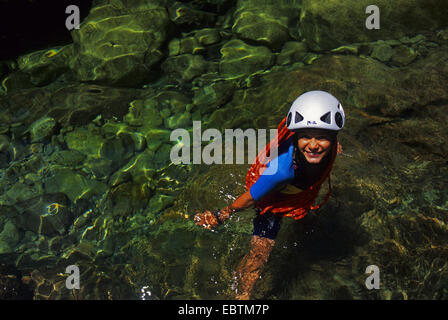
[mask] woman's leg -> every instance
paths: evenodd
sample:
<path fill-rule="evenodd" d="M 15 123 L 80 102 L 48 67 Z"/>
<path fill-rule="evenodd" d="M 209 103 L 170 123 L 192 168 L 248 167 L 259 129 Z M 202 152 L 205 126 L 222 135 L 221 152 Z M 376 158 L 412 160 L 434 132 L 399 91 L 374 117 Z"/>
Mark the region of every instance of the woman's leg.
<path fill-rule="evenodd" d="M 251 240 L 251 245 L 249 253 L 245 255 L 237 268 L 238 290 L 236 298 L 238 300 L 248 300 L 250 296 L 255 283 L 260 276 L 272 250 L 275 243 L 275 240 L 254 235 Z"/>
<path fill-rule="evenodd" d="M 239 286 L 239 290 L 237 293 L 236 299 L 249 299 L 254 285 L 256 281 L 260 276 L 272 250 L 275 243 L 275 239 L 279 231 L 281 222 L 281 217 L 269 212 L 262 215 L 258 212 L 253 221 L 254 229 L 249 253 L 244 257 L 237 268 L 237 278 Z"/>

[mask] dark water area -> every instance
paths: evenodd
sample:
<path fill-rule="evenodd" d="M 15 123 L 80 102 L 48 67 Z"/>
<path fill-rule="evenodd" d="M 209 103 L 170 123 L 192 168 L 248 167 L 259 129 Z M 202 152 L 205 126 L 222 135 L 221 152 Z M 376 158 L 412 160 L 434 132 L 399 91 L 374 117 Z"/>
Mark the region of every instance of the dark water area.
<path fill-rule="evenodd" d="M 66 0 L 56 1 L 47 0 L 39 1 L 20 0 L 12 1 L 2 0 L 0 4 L 0 40 L 2 49 L 0 52 L 0 60 L 6 60 L 15 59 L 20 55 L 47 48 L 50 46 L 66 45 L 72 42 L 70 32 L 64 27 L 67 16 L 65 12 L 68 5 L 77 5 L 80 9 L 81 19 L 85 18 L 90 10 L 92 1 L 70 1 Z"/>
<path fill-rule="evenodd" d="M 337 137 L 344 150 L 337 158 L 331 173 L 332 193 L 327 204 L 298 221 L 284 217 L 273 250 L 252 293 L 251 299 L 276 300 L 444 300 L 448 298 L 448 174 L 447 170 L 448 144 L 448 23 L 442 12 L 448 12 L 447 2 L 411 0 L 399 6 L 392 2 L 377 0 L 381 20 L 380 29 L 366 28 L 368 1 L 349 0 L 336 3 L 310 0 L 220 0 L 0 1 L 0 299 L 135 300 L 232 300 L 237 295 L 236 267 L 251 248 L 254 208 L 235 213 L 219 227 L 207 231 L 193 223 L 195 213 L 226 207 L 245 191 L 245 176 L 250 166 L 248 143 L 244 144 L 246 155 L 244 164 L 193 163 L 194 149 L 188 164 L 176 164 L 171 157 L 172 149 L 187 143 L 170 137 L 177 128 L 192 136 L 195 123 L 224 135 L 225 129 L 275 129 L 299 94 L 312 90 L 326 90 L 339 99 L 345 110 L 346 124 Z M 70 32 L 65 26 L 67 5 L 79 6 L 81 27 Z M 374 265 L 380 270 L 380 289 L 366 288 L 366 267 Z M 71 275 L 68 266 L 75 266 L 79 272 L 79 288 L 70 287 Z M 325 182 L 316 202 L 321 202 L 328 188 Z M 212 140 L 203 139 L 202 153 Z"/>

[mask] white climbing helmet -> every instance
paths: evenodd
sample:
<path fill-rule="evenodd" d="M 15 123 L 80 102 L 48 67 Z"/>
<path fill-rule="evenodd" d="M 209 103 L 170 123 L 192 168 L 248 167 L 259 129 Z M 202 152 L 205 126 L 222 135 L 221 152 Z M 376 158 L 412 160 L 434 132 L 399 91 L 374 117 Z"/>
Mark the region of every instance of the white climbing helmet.
<path fill-rule="evenodd" d="M 341 104 L 334 96 L 324 91 L 309 91 L 298 97 L 293 103 L 288 113 L 286 125 L 289 130 L 296 131 L 300 129 L 309 128 L 324 129 L 338 131 L 344 127 L 345 123 L 345 114 Z"/>

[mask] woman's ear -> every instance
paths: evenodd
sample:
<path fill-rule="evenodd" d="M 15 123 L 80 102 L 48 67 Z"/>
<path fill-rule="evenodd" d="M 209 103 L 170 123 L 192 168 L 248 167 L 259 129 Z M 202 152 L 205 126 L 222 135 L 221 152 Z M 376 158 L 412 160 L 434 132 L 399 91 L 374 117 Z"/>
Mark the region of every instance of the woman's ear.
<path fill-rule="evenodd" d="M 341 154 L 343 153 L 343 149 L 341 144 L 338 142 L 337 143 L 337 154 Z"/>

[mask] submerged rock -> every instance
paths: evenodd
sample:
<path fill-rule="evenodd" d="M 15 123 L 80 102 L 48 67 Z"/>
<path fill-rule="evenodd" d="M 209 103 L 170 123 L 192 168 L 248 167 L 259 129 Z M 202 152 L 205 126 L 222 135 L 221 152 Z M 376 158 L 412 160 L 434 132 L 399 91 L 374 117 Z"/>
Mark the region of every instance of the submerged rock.
<path fill-rule="evenodd" d="M 257 44 L 266 46 L 274 50 L 279 50 L 286 41 L 299 39 L 299 32 L 298 25 L 301 7 L 300 1 L 286 1 L 266 0 L 262 1 L 252 0 L 241 0 L 237 2 L 236 10 L 233 14 L 234 22 L 231 30 L 240 38 L 251 44 Z"/>
<path fill-rule="evenodd" d="M 45 193 L 39 196 L 30 198 L 17 203 L 14 206 L 18 212 L 17 217 L 17 226 L 22 230 L 36 234 L 41 230 L 45 234 L 54 234 L 58 232 L 63 233 L 68 230 L 68 227 L 73 220 L 73 213 L 70 207 L 70 202 L 67 196 L 59 191 L 55 193 Z M 42 216 L 47 216 L 43 219 L 44 223 L 42 230 Z M 50 216 L 58 216 L 55 218 L 46 219 Z M 55 222 L 54 228 L 51 221 Z"/>
<path fill-rule="evenodd" d="M 6 135 L 0 135 L 0 169 L 3 168 L 7 168 L 14 157 L 14 150 L 9 137 Z"/>
<path fill-rule="evenodd" d="M 145 135 L 147 143 L 147 149 L 152 152 L 155 152 L 161 144 L 165 143 L 169 143 L 170 141 L 171 130 L 153 129 L 149 129 L 151 130 L 146 131 Z"/>
<path fill-rule="evenodd" d="M 205 114 L 215 110 L 216 108 L 224 105 L 229 101 L 232 96 L 236 86 L 233 82 L 229 81 L 216 81 L 209 85 L 197 88 L 194 92 L 193 103 L 194 105 L 198 106 L 199 110 L 201 114 Z"/>
<path fill-rule="evenodd" d="M 105 120 L 115 117 L 121 119 L 128 110 L 129 102 L 133 100 L 136 94 L 136 89 L 117 88 L 88 84 L 72 84 L 55 91 L 51 98 L 52 104 L 49 108 L 47 115 L 54 118 L 63 126 L 71 125 L 76 126 L 88 124 L 92 122 L 99 114 Z"/>
<path fill-rule="evenodd" d="M 172 149 L 172 144 L 170 143 L 165 143 L 167 144 L 163 144 L 158 148 L 158 152 L 156 152 L 154 156 L 154 160 L 153 164 L 155 169 L 160 169 L 165 167 L 170 164 L 170 153 Z"/>
<path fill-rule="evenodd" d="M 390 60 L 393 54 L 393 49 L 389 44 L 382 42 L 377 44 L 373 47 L 373 49 L 371 55 L 374 58 L 382 62 L 386 62 Z"/>
<path fill-rule="evenodd" d="M 11 73 L 4 78 L 1 83 L 1 89 L 3 89 L 5 93 L 10 93 L 34 87 L 34 85 L 31 81 L 29 75 L 24 72 L 19 70 L 20 71 L 15 71 Z"/>
<path fill-rule="evenodd" d="M 448 29 L 444 29 L 437 32 L 437 37 L 443 40 L 447 41 L 448 39 Z"/>
<path fill-rule="evenodd" d="M 260 70 L 266 69 L 272 66 L 274 62 L 274 56 L 268 48 L 263 46 L 252 46 L 247 44 L 241 40 L 235 40 L 228 41 L 221 49 L 222 58 L 219 67 L 220 73 L 227 75 L 238 75 L 250 73 Z"/>
<path fill-rule="evenodd" d="M 102 148 L 105 141 L 104 137 L 99 133 L 87 128 L 81 127 L 69 132 L 65 136 L 65 141 L 69 149 L 78 151 L 82 153 L 89 158 L 97 158 L 101 157 L 100 152 Z"/>
<path fill-rule="evenodd" d="M 6 135 L 0 135 L 0 152 L 4 152 L 8 150 L 10 147 L 10 140 L 8 136 Z"/>
<path fill-rule="evenodd" d="M 393 54 L 391 58 L 391 62 L 399 66 L 405 66 L 409 64 L 414 61 L 417 57 L 418 55 L 416 51 L 412 48 L 404 45 L 396 46 L 393 50 Z"/>
<path fill-rule="evenodd" d="M 54 152 L 51 156 L 51 161 L 57 164 L 62 166 L 75 167 L 83 163 L 86 158 L 86 155 L 81 152 L 77 150 L 60 150 L 62 151 Z"/>
<path fill-rule="evenodd" d="M 100 195 L 107 191 L 107 185 L 98 181 L 87 178 L 69 169 L 57 167 L 50 167 L 49 172 L 49 177 L 45 180 L 44 185 L 45 191 L 48 193 L 55 193 L 60 192 L 66 194 L 73 203 L 80 198 L 88 198 L 96 195 Z"/>
<path fill-rule="evenodd" d="M 174 79 L 183 82 L 189 82 L 206 71 L 208 64 L 202 56 L 198 55 L 186 54 L 174 56 L 169 57 L 162 63 L 162 67 L 163 71 Z"/>
<path fill-rule="evenodd" d="M 24 201 L 42 194 L 43 193 L 42 184 L 41 182 L 37 182 L 36 184 L 32 183 L 27 183 L 24 181 L 20 182 L 20 181 L 11 186 L 6 193 L 0 196 L 0 203 L 6 205 L 12 205 L 18 202 Z"/>
<path fill-rule="evenodd" d="M 221 37 L 218 30 L 213 28 L 205 28 L 195 31 L 194 32 L 194 36 L 198 41 L 201 45 L 207 46 L 218 43 L 221 39 Z"/>
<path fill-rule="evenodd" d="M 366 19 L 371 15 L 365 13 L 367 7 L 373 3 L 367 1 L 349 0 L 341 2 L 321 1 L 317 4 L 315 0 L 304 0 L 300 20 L 300 31 L 313 51 L 333 49 L 341 45 L 359 42 L 364 42 L 388 39 L 398 39 L 408 35 L 414 35 L 425 30 L 432 30 L 446 26 L 446 18 L 442 12 L 448 11 L 448 3 L 443 0 L 435 0 L 430 3 L 422 0 L 415 0 L 395 2 L 380 0 L 374 3 L 380 10 L 380 30 L 370 30 L 366 28 Z"/>
<path fill-rule="evenodd" d="M 117 137 L 120 133 L 125 132 L 132 131 L 132 129 L 130 129 L 128 124 L 120 121 L 117 121 L 117 119 L 108 119 L 103 125 L 101 129 L 102 133 L 105 137 L 106 138 L 110 138 Z"/>
<path fill-rule="evenodd" d="M 42 142 L 50 137 L 55 131 L 57 122 L 56 124 L 56 120 L 50 117 L 44 117 L 36 121 L 31 125 L 30 132 L 31 143 Z"/>
<path fill-rule="evenodd" d="M 283 14 L 275 7 L 261 7 L 263 8 L 251 9 L 241 9 L 236 11 L 234 15 L 235 22 L 232 28 L 232 30 L 239 38 L 248 42 L 256 43 L 262 45 L 275 49 L 279 49 L 289 38 L 288 21 L 288 17 Z"/>
<path fill-rule="evenodd" d="M 168 8 L 169 17 L 171 21 L 178 25 L 186 25 L 205 26 L 209 26 L 213 25 L 217 17 L 216 14 L 200 10 L 195 9 L 189 4 L 184 3 L 176 1 Z"/>
<path fill-rule="evenodd" d="M 156 0 L 145 2 L 128 3 L 123 1 L 117 1 L 113 4 L 107 3 L 98 5 L 92 9 L 81 25 L 79 30 L 73 30 L 72 35 L 75 46 L 74 58 L 70 61 L 70 66 L 77 74 L 79 81 L 92 81 L 106 84 L 130 86 L 139 84 L 148 77 L 148 70 L 161 59 L 163 55 L 160 49 L 166 38 L 169 27 L 169 19 L 166 9 Z"/>
<path fill-rule="evenodd" d="M 204 51 L 204 47 L 200 46 L 199 43 L 195 37 L 188 37 L 186 38 L 176 38 L 170 41 L 168 45 L 169 53 L 170 56 L 173 56 L 181 54 L 198 54 L 203 52 Z"/>
<path fill-rule="evenodd" d="M 162 124 L 162 120 L 159 114 L 158 109 L 151 105 L 146 104 L 144 100 L 135 100 L 130 103 L 129 113 L 126 114 L 123 119 L 125 122 L 132 126 L 143 126 L 147 128 L 157 128 Z"/>
<path fill-rule="evenodd" d="M 113 202 L 112 213 L 113 216 L 121 216 L 125 217 L 131 215 L 136 212 L 140 210 L 146 206 L 151 195 L 152 191 L 147 184 L 141 184 L 133 182 L 126 182 L 121 184 L 120 184 L 113 188 L 110 193 L 110 197 Z"/>
<path fill-rule="evenodd" d="M 155 194 L 151 199 L 149 203 L 148 209 L 152 214 L 155 213 L 159 213 L 164 209 L 174 203 L 174 197 L 165 195 L 163 194 Z"/>
<path fill-rule="evenodd" d="M 165 108 L 160 111 L 160 115 L 163 119 L 167 119 L 171 114 L 171 110 L 169 108 Z"/>
<path fill-rule="evenodd" d="M 2 230 L 1 232 L 0 230 L 0 254 L 5 254 L 14 252 L 14 250 L 16 246 L 19 241 L 19 234 L 17 229 L 13 222 L 11 220 L 7 220 L 4 224 Z"/>
<path fill-rule="evenodd" d="M 280 53 L 277 58 L 277 64 L 280 65 L 284 65 L 291 64 L 295 62 L 299 62 L 303 60 L 303 59 L 307 54 L 308 48 L 307 50 L 307 45 L 303 42 L 290 41 L 285 43 Z"/>
<path fill-rule="evenodd" d="M 175 38 L 170 41 L 168 45 L 169 55 L 171 56 L 185 54 L 200 54 L 205 56 L 209 56 L 208 53 L 210 46 L 218 43 L 222 39 L 217 29 L 209 28 L 205 28 L 190 32 L 187 34 L 181 34 L 184 36 L 181 38 Z"/>
<path fill-rule="evenodd" d="M 127 148 L 132 148 L 134 151 L 139 152 L 143 151 L 146 147 L 147 146 L 145 137 L 142 133 L 138 132 L 120 132 L 117 136 L 122 142 L 123 144 L 128 143 L 129 143 L 129 147 Z"/>
<path fill-rule="evenodd" d="M 116 171 L 119 167 L 127 159 L 121 159 L 115 162 L 112 160 L 104 158 L 99 159 L 91 159 L 85 162 L 83 166 L 83 171 L 89 173 L 93 179 L 100 181 L 106 181 L 111 174 Z"/>
<path fill-rule="evenodd" d="M 135 150 L 134 142 L 131 136 L 122 134 L 118 137 L 114 139 L 110 139 L 104 142 L 101 147 L 100 152 L 100 157 L 106 159 L 113 161 L 111 162 L 119 163 L 126 160 L 132 156 Z"/>
<path fill-rule="evenodd" d="M 63 73 L 69 71 L 68 61 L 73 51 L 73 45 L 68 45 L 68 46 L 42 50 L 21 56 L 17 59 L 19 69 L 29 75 L 31 83 L 36 86 L 40 86 L 49 84 Z"/>
<path fill-rule="evenodd" d="M 169 129 L 184 128 L 188 128 L 192 126 L 191 116 L 190 112 L 186 111 L 182 114 L 176 114 L 170 117 L 165 120 L 165 127 Z"/>
<path fill-rule="evenodd" d="M 157 94 L 154 98 L 157 102 L 159 110 L 162 110 L 162 108 L 169 107 L 172 113 L 181 113 L 187 110 L 188 104 L 190 104 L 191 100 L 189 96 L 181 92 L 175 91 L 163 91 Z"/>
<path fill-rule="evenodd" d="M 40 221 L 38 231 L 39 234 L 47 236 L 67 234 L 70 226 L 73 221 L 73 217 L 70 211 L 64 208 L 59 208 L 58 210 L 54 209 L 50 209 L 49 212 L 40 216 Z"/>
<path fill-rule="evenodd" d="M 4 97 L 0 97 L 0 103 L 2 107 L 0 110 L 0 116 L 5 124 L 9 125 L 19 123 L 24 126 L 29 126 L 34 122 L 44 117 L 52 117 L 62 128 L 70 125 L 75 126 L 85 125 L 90 123 L 100 114 L 105 121 L 114 117 L 121 119 L 128 112 L 129 102 L 135 99 L 137 89 L 114 88 L 96 85 L 71 83 L 64 86 L 56 90 L 48 87 L 26 89 L 10 93 Z"/>
<path fill-rule="evenodd" d="M 153 181 L 152 179 L 154 172 L 154 166 L 153 162 L 154 160 L 155 152 L 162 142 L 158 142 L 157 148 L 152 149 L 149 147 L 142 152 L 138 154 L 133 157 L 120 169 L 113 175 L 109 181 L 109 184 L 117 185 L 123 182 L 127 182 L 131 180 L 137 183 L 142 184 Z"/>

